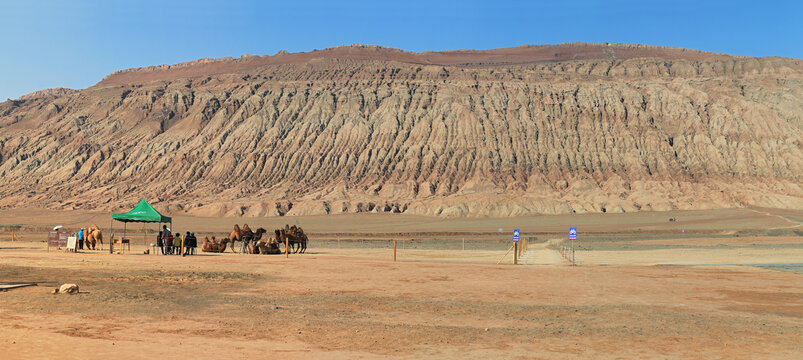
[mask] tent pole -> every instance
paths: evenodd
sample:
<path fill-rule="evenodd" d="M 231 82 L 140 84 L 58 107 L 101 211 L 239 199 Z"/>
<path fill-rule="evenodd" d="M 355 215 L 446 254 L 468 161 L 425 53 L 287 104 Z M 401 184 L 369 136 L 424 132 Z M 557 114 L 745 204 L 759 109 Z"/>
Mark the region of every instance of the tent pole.
<path fill-rule="evenodd" d="M 125 239 L 127 226 L 127 222 L 125 222 L 124 225 L 124 232 L 122 237 L 121 238 L 121 255 L 123 252 L 123 239 Z"/>
<path fill-rule="evenodd" d="M 111 218 L 110 221 L 110 225 L 109 240 L 111 243 L 111 239 L 113 238 L 113 218 Z"/>
<path fill-rule="evenodd" d="M 113 217 L 111 221 L 110 219 L 110 227 L 109 246 L 109 251 L 111 255 L 113 252 L 114 237 L 113 230 Z"/>

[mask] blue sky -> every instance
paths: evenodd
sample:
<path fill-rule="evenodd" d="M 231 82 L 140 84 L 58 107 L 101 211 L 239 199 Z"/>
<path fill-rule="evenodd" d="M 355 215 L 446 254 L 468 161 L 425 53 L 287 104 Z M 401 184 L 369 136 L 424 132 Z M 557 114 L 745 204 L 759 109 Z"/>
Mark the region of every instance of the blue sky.
<path fill-rule="evenodd" d="M 354 43 L 374 44 L 416 51 L 468 48 L 484 49 L 532 44 L 552 44 L 577 41 L 635 43 L 681 47 L 752 56 L 779 56 L 803 58 L 803 1 L 628 1 L 620 0 L 598 1 L 434 1 L 276 1 L 149 1 L 1 1 L 0 6 L 0 33 L 4 34 L 0 49 L 0 101 L 36 90 L 53 87 L 85 88 L 101 80 L 107 73 L 125 68 L 174 63 L 206 57 L 239 56 L 243 54 L 272 54 L 281 49 L 296 52 Z"/>

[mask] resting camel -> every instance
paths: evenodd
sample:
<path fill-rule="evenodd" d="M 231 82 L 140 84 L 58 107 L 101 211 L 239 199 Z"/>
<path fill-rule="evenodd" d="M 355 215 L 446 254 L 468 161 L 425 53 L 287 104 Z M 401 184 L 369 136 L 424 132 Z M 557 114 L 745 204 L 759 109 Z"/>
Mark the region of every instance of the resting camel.
<path fill-rule="evenodd" d="M 242 229 L 236 224 L 235 224 L 232 231 L 229 236 L 228 239 L 231 245 L 232 252 L 235 252 L 235 241 L 239 241 L 250 240 L 252 239 L 254 234 L 251 230 L 248 224 L 244 224 Z"/>
<path fill-rule="evenodd" d="M 267 232 L 265 228 L 258 228 L 254 234 L 252 239 L 249 244 L 248 253 L 253 254 L 257 254 L 261 253 L 260 249 L 265 243 L 262 239 L 263 235 Z"/>
<path fill-rule="evenodd" d="M 279 248 L 279 241 L 274 237 L 268 237 L 264 240 L 261 240 L 255 244 L 255 250 L 260 254 L 280 254 L 281 250 Z"/>
<path fill-rule="evenodd" d="M 213 235 L 211 242 L 208 236 L 206 236 L 202 248 L 202 252 L 224 252 L 229 241 L 229 238 L 224 238 L 218 243 Z"/>
<path fill-rule="evenodd" d="M 103 240 L 103 236 L 101 230 L 94 224 L 92 224 L 89 230 L 85 236 L 85 242 L 87 249 L 96 250 L 96 245 L 100 244 L 99 248 L 102 250 Z"/>

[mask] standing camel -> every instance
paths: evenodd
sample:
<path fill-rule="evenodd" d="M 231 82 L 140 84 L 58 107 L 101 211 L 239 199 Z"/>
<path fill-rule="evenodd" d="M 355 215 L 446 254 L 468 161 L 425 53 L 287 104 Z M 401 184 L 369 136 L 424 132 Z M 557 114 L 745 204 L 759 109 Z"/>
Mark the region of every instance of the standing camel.
<path fill-rule="evenodd" d="M 102 251 L 103 239 L 102 231 L 94 223 L 89 227 L 89 231 L 87 233 L 85 242 L 87 249 L 95 250 L 97 245 L 99 245 L 99 249 L 101 249 Z"/>
<path fill-rule="evenodd" d="M 235 245 L 235 241 L 248 241 L 250 242 L 253 237 L 254 233 L 247 224 L 243 225 L 242 229 L 235 223 L 233 230 L 230 234 L 228 238 L 232 252 L 236 252 Z"/>
<path fill-rule="evenodd" d="M 233 228 L 233 230 L 230 234 L 228 238 L 230 242 L 232 242 L 236 240 L 238 241 L 241 239 L 240 236 L 241 231 L 239 225 L 235 224 Z"/>
<path fill-rule="evenodd" d="M 303 253 L 306 251 L 308 239 L 301 228 L 295 226 L 287 226 L 283 229 L 279 229 L 275 230 L 275 237 L 279 243 L 287 243 L 289 248 L 288 251 L 292 250 L 295 253 Z"/>
<path fill-rule="evenodd" d="M 306 251 L 308 239 L 306 235 L 303 230 L 295 225 L 290 228 L 291 235 L 295 238 L 295 242 L 298 244 L 298 248 L 295 252 L 303 253 Z"/>

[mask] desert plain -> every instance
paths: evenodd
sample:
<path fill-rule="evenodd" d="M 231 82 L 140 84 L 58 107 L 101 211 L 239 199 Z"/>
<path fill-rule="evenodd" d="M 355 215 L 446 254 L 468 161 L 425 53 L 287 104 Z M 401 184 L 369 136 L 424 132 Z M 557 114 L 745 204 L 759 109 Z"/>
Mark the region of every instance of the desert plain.
<path fill-rule="evenodd" d="M 207 218 L 175 215 L 173 226 L 178 231 L 194 231 L 200 237 L 228 232 L 235 222 L 272 229 L 286 223 L 302 225 L 310 238 L 308 253 L 284 255 L 200 254 L 186 257 L 144 254 L 154 236 L 136 225 L 126 229 L 134 245 L 131 252 L 109 254 L 109 249 L 71 253 L 46 248 L 46 230 L 57 223 L 73 229 L 95 222 L 108 232 L 109 213 L 99 212 L 17 209 L 0 211 L 3 221 L 0 239 L 0 279 L 5 282 L 34 282 L 38 285 L 0 292 L 0 335 L 5 359 L 52 358 L 76 359 L 127 358 L 471 358 L 548 359 L 585 358 L 736 359 L 740 358 L 795 359 L 803 355 L 803 211 L 740 207 L 736 209 L 490 218 L 451 218 L 388 214 L 356 214 L 275 218 Z M 514 227 L 529 241 L 518 266 L 508 253 Z M 578 226 L 575 267 L 562 254 L 569 226 Z M 50 294 L 62 283 L 78 283 L 81 293 L 74 295 Z M 393 260 L 394 239 L 397 259 Z"/>

